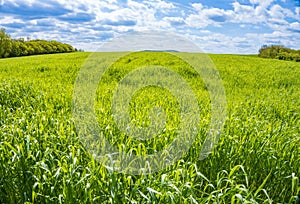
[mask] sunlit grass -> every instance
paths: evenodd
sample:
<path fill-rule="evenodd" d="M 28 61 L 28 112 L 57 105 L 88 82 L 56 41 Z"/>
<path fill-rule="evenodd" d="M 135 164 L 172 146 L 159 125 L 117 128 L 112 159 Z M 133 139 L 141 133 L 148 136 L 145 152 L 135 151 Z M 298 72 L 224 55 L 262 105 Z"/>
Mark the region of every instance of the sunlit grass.
<path fill-rule="evenodd" d="M 246 56 L 224 55 L 210 55 L 221 75 L 227 96 L 227 119 L 219 142 L 211 155 L 205 160 L 198 160 L 200 148 L 209 125 L 209 102 L 204 84 L 198 76 L 182 64 L 165 59 L 147 62 L 171 66 L 188 80 L 196 94 L 201 112 L 201 120 L 198 139 L 183 158 L 168 168 L 159 172 L 147 175 L 128 175 L 110 171 L 95 161 L 83 147 L 78 137 L 72 117 L 72 100 L 73 86 L 79 70 L 89 53 L 74 53 L 7 59 L 0 60 L 0 203 L 166 203 L 294 203 L 300 191 L 299 177 L 300 173 L 300 97 L 300 63 L 288 62 Z M 107 137 L 119 148 L 126 147 L 128 152 L 132 151 L 136 154 L 147 153 L 163 147 L 173 139 L 171 134 L 178 124 L 178 104 L 172 95 L 163 89 L 149 87 L 136 93 L 130 105 L 136 108 L 131 110 L 132 117 L 140 125 L 149 125 L 148 112 L 152 105 L 164 105 L 169 118 L 168 131 L 156 139 L 140 142 L 124 136 L 114 125 L 112 118 L 106 117 L 109 112 L 110 99 L 115 83 L 125 72 L 113 69 L 108 73 L 113 80 L 109 79 L 99 84 L 96 107 L 99 125 L 106 128 Z M 144 64 L 146 62 L 125 58 L 123 63 Z"/>

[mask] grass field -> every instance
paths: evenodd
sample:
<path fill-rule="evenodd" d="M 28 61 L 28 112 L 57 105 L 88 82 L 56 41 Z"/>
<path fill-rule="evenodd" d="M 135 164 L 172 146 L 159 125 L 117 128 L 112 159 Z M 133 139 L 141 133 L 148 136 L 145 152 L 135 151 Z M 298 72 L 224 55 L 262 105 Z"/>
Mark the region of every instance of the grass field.
<path fill-rule="evenodd" d="M 147 91 L 142 90 L 136 94 L 131 103 L 133 108 L 131 115 L 139 125 L 149 125 L 148 113 L 151 106 L 162 105 L 166 112 L 168 121 L 166 130 L 159 137 L 142 142 L 134 140 L 119 131 L 109 115 L 112 92 L 116 82 L 136 66 L 148 59 L 152 64 L 153 58 L 162 59 L 154 61 L 156 65 L 167 65 L 184 77 L 196 94 L 200 110 L 201 120 L 197 139 L 186 154 L 174 164 L 161 171 L 151 174 L 131 175 L 108 170 L 97 162 L 82 145 L 77 133 L 72 115 L 72 96 L 75 82 L 79 71 L 89 53 L 72 53 L 4 59 L 0 59 L 0 203 L 295 203 L 300 190 L 300 63 L 259 58 L 252 56 L 224 55 L 210 55 L 222 78 L 227 98 L 227 114 L 225 124 L 218 143 L 211 154 L 205 160 L 199 160 L 200 147 L 208 130 L 210 115 L 210 104 L 206 87 L 201 78 L 187 66 L 167 57 L 158 57 L 163 53 L 142 53 L 133 55 L 123 59 L 105 75 L 104 82 L 100 82 L 95 103 L 99 126 L 105 129 L 105 135 L 114 146 L 125 149 L 134 154 L 146 154 L 165 147 L 176 136 L 176 127 L 180 122 L 178 118 L 178 104 L 171 94 L 157 87 L 148 87 Z"/>

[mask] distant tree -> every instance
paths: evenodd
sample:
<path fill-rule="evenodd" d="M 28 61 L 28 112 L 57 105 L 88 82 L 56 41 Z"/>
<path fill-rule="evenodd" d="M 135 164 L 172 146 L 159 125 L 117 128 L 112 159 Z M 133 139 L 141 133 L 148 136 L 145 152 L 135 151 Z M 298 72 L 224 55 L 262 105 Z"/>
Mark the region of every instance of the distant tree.
<path fill-rule="evenodd" d="M 279 45 L 272 45 L 270 46 L 264 45 L 260 48 L 258 56 L 260 57 L 276 59 L 283 60 L 297 61 L 298 63 L 300 60 L 300 50 L 296 50 L 284 47 L 285 46 Z"/>
<path fill-rule="evenodd" d="M 12 48 L 10 54 L 9 58 L 10 57 L 16 57 L 21 56 L 22 53 L 21 46 L 22 43 L 16 40 L 12 40 Z"/>
<path fill-rule="evenodd" d="M 21 55 L 19 56 L 27 56 L 29 53 L 30 48 L 24 43 L 20 43 L 20 45 Z"/>
<path fill-rule="evenodd" d="M 12 42 L 10 36 L 6 33 L 4 28 L 1 28 L 0 31 L 0 58 L 8 57 L 10 54 L 12 47 Z"/>
<path fill-rule="evenodd" d="M 31 40 L 28 36 L 26 42 L 24 38 L 12 39 L 10 37 L 5 31 L 6 30 L 2 28 L 1 30 L 0 28 L 0 58 L 9 57 L 14 57 L 30 55 L 45 54 L 59 53 L 74 52 L 78 50 L 74 48 L 70 45 L 65 43 L 63 43 L 56 41 L 50 41 L 35 39 L 37 40 Z"/>
<path fill-rule="evenodd" d="M 39 40 L 36 41 L 32 40 L 34 41 L 29 41 L 26 43 L 31 45 L 31 46 L 34 50 L 34 54 L 46 54 L 47 52 L 42 45 L 44 44 L 43 41 Z"/>
<path fill-rule="evenodd" d="M 51 46 L 49 42 L 45 41 L 46 42 L 41 43 L 41 45 L 45 51 L 45 54 L 49 54 L 53 53 L 52 47 Z"/>

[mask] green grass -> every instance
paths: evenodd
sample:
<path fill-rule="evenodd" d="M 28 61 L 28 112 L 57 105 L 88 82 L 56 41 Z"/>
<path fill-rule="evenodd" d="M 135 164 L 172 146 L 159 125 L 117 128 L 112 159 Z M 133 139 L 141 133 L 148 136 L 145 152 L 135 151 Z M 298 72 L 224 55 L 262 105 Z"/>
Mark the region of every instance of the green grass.
<path fill-rule="evenodd" d="M 144 63 L 149 58 L 148 64 L 167 65 L 184 77 L 196 94 L 201 113 L 198 138 L 187 153 L 173 165 L 153 174 L 131 175 L 110 171 L 98 163 L 84 148 L 79 139 L 72 116 L 72 96 L 75 82 L 79 70 L 90 53 L 73 53 L 5 59 L 0 59 L 0 203 L 216 203 L 295 203 L 300 190 L 299 178 L 300 174 L 300 63 L 258 58 L 253 56 L 221 55 L 210 55 L 222 78 L 227 98 L 227 115 L 223 131 L 219 142 L 206 160 L 198 160 L 202 142 L 208 130 L 210 115 L 210 105 L 206 88 L 201 78 L 185 65 L 163 56 L 159 53 L 142 53 L 139 59 L 138 54 L 129 56 L 118 62 L 122 69 L 112 67 L 98 87 L 95 107 L 100 127 L 106 128 L 105 135 L 116 147 L 138 155 L 152 152 L 156 149 L 162 149 L 173 140 L 176 127 L 180 122 L 178 118 L 178 104 L 172 95 L 165 90 L 153 87 L 137 92 L 131 102 L 131 117 L 136 119 L 138 125 L 149 125 L 148 113 L 152 106 L 162 105 L 168 118 L 167 129 L 159 137 L 146 141 L 138 142 L 119 131 L 113 122 L 113 118 L 109 116 L 111 95 L 117 81 L 136 66 Z M 159 57 L 156 61 L 150 59 Z"/>

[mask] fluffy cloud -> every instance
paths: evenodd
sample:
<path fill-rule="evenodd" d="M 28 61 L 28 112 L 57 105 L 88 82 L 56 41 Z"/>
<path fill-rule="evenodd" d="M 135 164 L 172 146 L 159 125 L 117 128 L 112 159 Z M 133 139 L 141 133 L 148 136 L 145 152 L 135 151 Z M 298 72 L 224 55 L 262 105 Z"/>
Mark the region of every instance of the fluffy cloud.
<path fill-rule="evenodd" d="M 273 5 L 267 12 L 271 18 L 276 18 L 283 19 L 287 17 L 291 18 L 295 18 L 296 16 L 291 10 L 287 9 L 281 7 L 280 5 L 276 4 L 277 5 Z"/>
<path fill-rule="evenodd" d="M 299 34 L 300 30 L 300 7 L 288 7 L 280 0 L 239 0 L 233 1 L 225 7 L 215 6 L 213 1 L 208 4 L 200 3 L 189 4 L 185 2 L 177 3 L 172 1 L 158 0 L 141 1 L 137 0 L 49 0 L 45 1 L 35 0 L 0 0 L 0 25 L 6 28 L 13 37 L 23 37 L 51 39 L 55 39 L 83 47 L 78 48 L 88 49 L 96 47 L 89 44 L 98 45 L 104 41 L 130 31 L 140 31 L 152 29 L 169 31 L 184 35 L 199 44 L 207 52 L 255 53 L 263 43 L 280 43 L 287 45 L 300 46 Z"/>
<path fill-rule="evenodd" d="M 257 41 L 260 45 L 265 44 L 279 44 L 287 46 L 292 48 L 299 49 L 299 44 L 300 34 L 299 32 L 297 33 L 289 31 L 274 31 L 270 33 L 251 33 L 247 34 L 248 39 L 249 38 L 256 39 Z"/>
<path fill-rule="evenodd" d="M 194 4 L 192 4 L 192 6 L 197 12 L 194 14 L 189 15 L 186 19 L 187 24 L 190 26 L 198 28 L 203 28 L 209 25 L 220 26 L 220 23 L 224 22 L 229 21 L 233 18 L 234 12 L 231 10 L 226 10 L 218 8 L 205 8 L 202 4 L 198 3 Z"/>
<path fill-rule="evenodd" d="M 169 2 L 161 1 L 163 0 L 153 1 L 154 0 L 148 2 L 148 4 L 152 6 L 156 9 L 165 9 L 169 10 L 167 9 L 172 9 L 176 8 L 174 4 Z"/>
<path fill-rule="evenodd" d="M 194 35 L 188 37 L 192 39 L 196 42 L 198 42 L 198 45 L 206 52 L 213 53 L 217 52 L 218 53 L 256 53 L 258 49 L 257 45 L 253 39 L 254 38 L 240 37 L 232 37 L 224 34 L 209 32 L 202 36 L 198 36 Z"/>
<path fill-rule="evenodd" d="M 291 23 L 289 26 L 289 30 L 293 31 L 298 32 L 300 33 L 300 23 L 298 22 L 293 22 L 295 23 Z"/>
<path fill-rule="evenodd" d="M 185 18 L 179 17 L 164 17 L 162 20 L 170 24 L 170 26 L 172 26 L 177 27 L 186 25 L 186 23 L 184 19 Z"/>
<path fill-rule="evenodd" d="M 42 18 L 50 16 L 57 16 L 65 14 L 72 11 L 68 9 L 61 6 L 58 2 L 54 1 L 46 1 L 40 2 L 42 1 L 28 0 L 22 0 L 18 1 L 6 0 L 8 1 L 4 1 L 0 7 L 1 13 L 5 13 L 7 15 L 12 15 L 17 16 L 28 19 Z"/>

